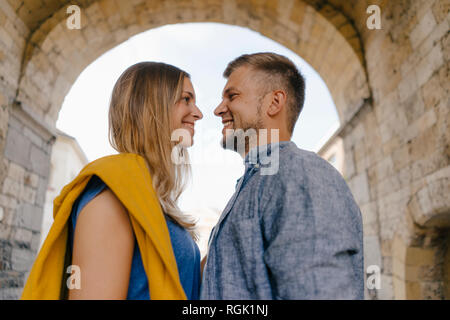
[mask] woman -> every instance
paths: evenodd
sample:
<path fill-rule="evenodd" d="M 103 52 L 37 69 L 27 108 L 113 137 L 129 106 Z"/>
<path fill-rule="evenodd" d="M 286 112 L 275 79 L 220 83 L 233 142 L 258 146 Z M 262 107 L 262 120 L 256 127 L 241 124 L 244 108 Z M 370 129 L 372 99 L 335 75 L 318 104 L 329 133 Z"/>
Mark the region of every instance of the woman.
<path fill-rule="evenodd" d="M 195 102 L 195 94 L 189 75 L 176 67 L 162 63 L 144 62 L 129 67 L 119 78 L 113 90 L 109 113 L 110 143 L 120 154 L 99 159 L 87 165 L 71 183 L 65 187 L 54 203 L 55 220 L 27 281 L 22 298 L 27 299 L 65 298 L 74 299 L 198 299 L 200 276 L 200 254 L 195 241 L 195 224 L 181 212 L 177 205 L 177 200 L 183 190 L 186 178 L 191 169 L 186 161 L 179 162 L 180 157 L 187 161 L 186 147 L 192 145 L 195 122 L 203 117 Z"/>

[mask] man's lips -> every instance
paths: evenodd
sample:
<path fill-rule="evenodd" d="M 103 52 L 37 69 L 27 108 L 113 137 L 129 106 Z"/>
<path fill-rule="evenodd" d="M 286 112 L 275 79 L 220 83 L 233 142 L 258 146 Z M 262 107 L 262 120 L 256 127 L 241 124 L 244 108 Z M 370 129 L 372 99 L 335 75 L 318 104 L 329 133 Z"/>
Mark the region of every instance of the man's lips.
<path fill-rule="evenodd" d="M 234 123 L 233 119 L 226 119 L 225 121 L 225 118 L 222 122 L 224 125 L 222 132 L 222 134 L 225 134 L 227 128 L 228 129 L 232 129 Z"/>

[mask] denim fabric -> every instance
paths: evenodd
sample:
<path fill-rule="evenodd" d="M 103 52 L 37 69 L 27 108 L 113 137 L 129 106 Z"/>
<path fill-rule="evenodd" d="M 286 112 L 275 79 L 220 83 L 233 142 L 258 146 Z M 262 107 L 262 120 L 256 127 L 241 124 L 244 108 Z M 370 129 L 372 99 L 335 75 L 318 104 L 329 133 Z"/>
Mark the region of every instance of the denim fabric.
<path fill-rule="evenodd" d="M 344 179 L 330 164 L 314 153 L 299 149 L 291 140 L 253 148 L 245 158 L 245 173 L 237 182 L 236 190 L 223 212 L 209 239 L 208 254 L 201 286 L 201 299 L 364 299 L 363 236 L 361 213 Z M 275 160 L 270 163 L 277 170 L 267 170 L 276 174 L 261 174 L 271 158 Z"/>

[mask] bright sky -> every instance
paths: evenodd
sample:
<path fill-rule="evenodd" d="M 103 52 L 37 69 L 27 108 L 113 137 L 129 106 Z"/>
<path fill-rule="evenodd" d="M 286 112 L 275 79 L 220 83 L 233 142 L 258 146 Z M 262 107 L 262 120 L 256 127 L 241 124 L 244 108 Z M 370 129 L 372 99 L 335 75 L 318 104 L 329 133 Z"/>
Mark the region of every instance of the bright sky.
<path fill-rule="evenodd" d="M 316 151 L 321 140 L 338 126 L 339 122 L 335 107 L 326 85 L 317 73 L 304 61 L 294 53 L 281 45 L 246 28 L 213 23 L 194 23 L 188 24 L 168 25 L 139 34 L 102 55 L 81 73 L 66 97 L 57 122 L 57 128 L 76 138 L 90 161 L 106 155 L 116 153 L 110 146 L 108 140 L 108 113 L 109 101 L 113 86 L 120 75 L 130 65 L 142 61 L 158 61 L 172 64 L 190 73 L 197 97 L 197 104 L 205 117 L 196 123 L 196 130 L 193 147 L 189 149 L 193 165 L 193 180 L 181 198 L 180 207 L 184 210 L 192 212 L 203 211 L 207 208 L 222 211 L 234 191 L 236 181 L 243 173 L 242 158 L 234 152 L 224 150 L 220 147 L 222 124 L 220 118 L 214 116 L 213 111 L 220 101 L 222 90 L 226 81 L 221 75 L 229 62 L 243 53 L 274 52 L 287 56 L 297 65 L 306 79 L 306 97 L 305 106 L 297 123 L 292 140 L 302 149 Z"/>

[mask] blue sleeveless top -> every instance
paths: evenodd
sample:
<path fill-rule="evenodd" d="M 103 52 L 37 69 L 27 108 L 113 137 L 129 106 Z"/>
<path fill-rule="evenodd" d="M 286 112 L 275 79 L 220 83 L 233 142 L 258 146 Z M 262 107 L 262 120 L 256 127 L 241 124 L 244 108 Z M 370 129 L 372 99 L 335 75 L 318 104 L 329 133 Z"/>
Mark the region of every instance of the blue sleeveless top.
<path fill-rule="evenodd" d="M 178 269 L 181 283 L 188 300 L 199 300 L 200 278 L 200 252 L 197 245 L 186 230 L 165 216 Z M 135 242 L 127 296 L 127 300 L 146 300 L 150 299 L 147 276 L 145 272 L 138 244 L 135 237 Z M 84 190 L 77 199 L 73 205 L 70 218 L 69 237 L 72 248 L 73 248 L 73 237 L 76 225 L 77 218 L 80 212 L 86 204 L 107 187 L 105 183 L 98 177 L 94 175 L 90 180 Z"/>

